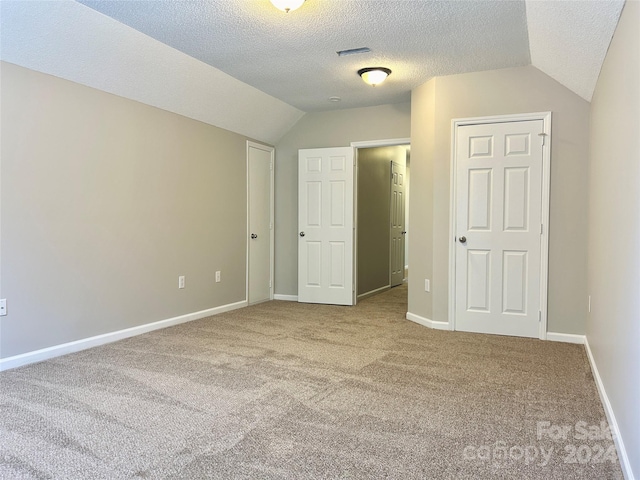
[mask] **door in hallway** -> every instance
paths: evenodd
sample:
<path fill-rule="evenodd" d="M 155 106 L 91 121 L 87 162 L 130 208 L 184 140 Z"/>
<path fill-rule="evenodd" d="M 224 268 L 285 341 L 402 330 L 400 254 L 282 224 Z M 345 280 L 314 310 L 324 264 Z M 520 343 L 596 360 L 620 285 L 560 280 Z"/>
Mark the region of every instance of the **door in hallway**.
<path fill-rule="evenodd" d="M 393 287 L 402 284 L 404 278 L 405 256 L 405 207 L 406 197 L 405 193 L 406 183 L 406 176 L 405 167 L 395 162 L 391 162 L 391 184 L 390 207 L 390 286 Z"/>

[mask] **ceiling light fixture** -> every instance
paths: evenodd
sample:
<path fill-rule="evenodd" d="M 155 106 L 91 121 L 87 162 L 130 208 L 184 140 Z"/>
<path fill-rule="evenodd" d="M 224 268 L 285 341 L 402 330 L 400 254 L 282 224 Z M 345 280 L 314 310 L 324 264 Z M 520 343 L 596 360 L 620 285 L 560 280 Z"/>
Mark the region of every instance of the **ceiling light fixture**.
<path fill-rule="evenodd" d="M 375 87 L 376 85 L 380 84 L 385 81 L 388 76 L 392 73 L 390 69 L 382 67 L 369 67 L 367 68 L 362 68 L 357 72 L 360 76 L 366 83 Z"/>
<path fill-rule="evenodd" d="M 305 0 L 270 0 L 273 5 L 277 8 L 287 13 L 294 10 L 298 9 L 303 4 Z"/>

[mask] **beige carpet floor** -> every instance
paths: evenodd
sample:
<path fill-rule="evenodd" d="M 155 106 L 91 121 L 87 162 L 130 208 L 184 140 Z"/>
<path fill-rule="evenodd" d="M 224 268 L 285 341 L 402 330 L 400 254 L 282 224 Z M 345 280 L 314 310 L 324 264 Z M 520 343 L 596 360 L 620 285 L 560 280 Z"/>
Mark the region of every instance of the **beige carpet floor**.
<path fill-rule="evenodd" d="M 583 346 L 524 339 L 432 330 L 406 321 L 406 287 L 399 287 L 361 302 L 357 307 L 318 306 L 275 301 L 162 330 L 0 374 L 0 479 L 383 479 L 476 479 L 481 478 L 622 479 L 612 440 L 599 428 L 605 419 Z"/>

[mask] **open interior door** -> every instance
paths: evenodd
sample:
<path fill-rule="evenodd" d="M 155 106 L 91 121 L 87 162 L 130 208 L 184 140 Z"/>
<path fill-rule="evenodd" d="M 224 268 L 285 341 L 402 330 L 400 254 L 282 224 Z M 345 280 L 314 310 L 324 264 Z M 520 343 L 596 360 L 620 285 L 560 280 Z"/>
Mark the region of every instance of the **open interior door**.
<path fill-rule="evenodd" d="M 298 302 L 346 305 L 354 305 L 354 251 L 353 205 L 354 193 L 354 150 L 351 146 L 339 148 L 305 149 L 299 151 L 299 173 L 298 210 L 299 214 L 298 279 Z"/>

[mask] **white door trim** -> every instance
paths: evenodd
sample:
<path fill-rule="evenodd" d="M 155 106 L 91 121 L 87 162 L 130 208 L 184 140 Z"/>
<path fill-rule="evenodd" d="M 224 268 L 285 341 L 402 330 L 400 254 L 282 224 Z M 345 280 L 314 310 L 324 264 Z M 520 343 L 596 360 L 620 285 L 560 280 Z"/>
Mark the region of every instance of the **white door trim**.
<path fill-rule="evenodd" d="M 249 286 L 249 263 L 250 219 L 249 163 L 249 150 L 251 147 L 265 151 L 270 153 L 270 235 L 270 274 L 269 281 L 270 285 L 269 292 L 270 301 L 274 299 L 274 254 L 275 250 L 274 239 L 274 208 L 275 202 L 274 187 L 275 151 L 274 147 L 250 141 L 246 141 L 246 204 L 246 245 L 245 302 L 248 302 Z"/>
<path fill-rule="evenodd" d="M 457 154 L 456 150 L 457 130 L 459 126 L 494 123 L 501 123 L 534 120 L 542 120 L 545 142 L 543 146 L 542 185 L 542 205 L 541 218 L 543 229 L 541 237 L 540 304 L 541 317 L 539 331 L 539 337 L 542 341 L 547 339 L 547 300 L 548 278 L 548 248 L 550 181 L 551 140 L 551 112 L 540 112 L 534 113 L 493 116 L 457 119 L 452 120 L 450 176 L 450 228 L 449 251 L 449 303 L 448 307 L 449 329 L 455 330 L 456 265 L 455 264 L 457 196 L 456 185 Z"/>

